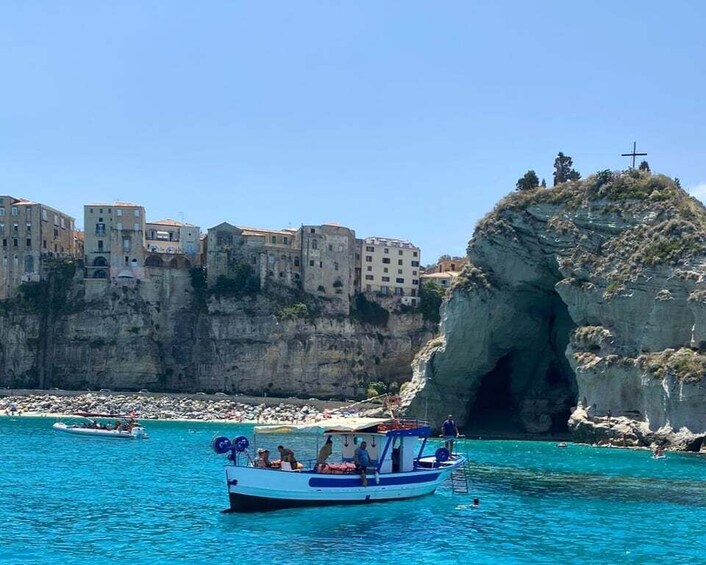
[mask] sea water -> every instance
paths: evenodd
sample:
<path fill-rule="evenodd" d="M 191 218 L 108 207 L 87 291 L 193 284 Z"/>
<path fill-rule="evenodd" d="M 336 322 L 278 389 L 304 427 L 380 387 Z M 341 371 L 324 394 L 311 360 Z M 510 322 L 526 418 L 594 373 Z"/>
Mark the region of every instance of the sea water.
<path fill-rule="evenodd" d="M 250 435 L 251 426 L 204 423 L 145 422 L 151 439 L 142 441 L 78 437 L 51 430 L 52 419 L 20 417 L 0 419 L 0 564 L 306 563 L 310 564 L 505 563 L 706 563 L 706 455 L 669 453 L 665 459 L 653 460 L 648 451 L 612 449 L 570 444 L 563 449 L 550 442 L 464 440 L 456 446 L 471 458 L 470 495 L 454 494 L 447 483 L 434 494 L 414 500 L 355 506 L 296 509 L 254 514 L 221 514 L 228 505 L 224 469 L 225 457 L 214 454 L 209 446 L 215 435 Z M 289 444 L 301 460 L 311 455 L 300 440 L 292 439 Z M 480 506 L 473 508 L 472 498 L 480 498 Z M 439 444 L 430 442 L 429 453 Z"/>

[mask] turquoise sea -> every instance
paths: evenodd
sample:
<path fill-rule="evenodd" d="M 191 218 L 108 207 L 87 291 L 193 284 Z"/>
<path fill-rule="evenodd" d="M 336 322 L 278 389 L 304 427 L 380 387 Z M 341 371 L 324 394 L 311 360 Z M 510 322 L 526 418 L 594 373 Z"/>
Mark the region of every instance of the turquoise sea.
<path fill-rule="evenodd" d="M 211 453 L 210 442 L 215 435 L 249 435 L 250 426 L 168 422 L 145 422 L 152 439 L 145 441 L 121 441 L 70 436 L 51 430 L 52 418 L 0 418 L 0 563 L 5 564 L 317 563 L 491 563 L 495 565 L 517 563 L 706 563 L 706 456 L 670 453 L 665 460 L 653 460 L 648 452 L 571 445 L 563 450 L 548 442 L 466 440 L 460 444 L 472 461 L 471 495 L 457 495 L 447 485 L 433 495 L 416 500 L 359 506 L 288 510 L 259 514 L 221 514 L 228 504 L 223 469 L 225 458 Z M 306 456 L 303 444 L 290 443 L 302 460 Z M 480 497 L 480 507 L 471 508 L 471 497 Z"/>

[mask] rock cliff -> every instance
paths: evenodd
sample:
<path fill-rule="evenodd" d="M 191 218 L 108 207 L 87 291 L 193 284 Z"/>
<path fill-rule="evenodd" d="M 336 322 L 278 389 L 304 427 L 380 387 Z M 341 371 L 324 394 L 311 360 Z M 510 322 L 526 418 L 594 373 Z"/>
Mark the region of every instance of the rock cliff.
<path fill-rule="evenodd" d="M 134 286 L 103 287 L 102 291 L 85 292 L 85 281 L 78 275 L 51 296 L 43 289 L 40 296 L 0 303 L 0 386 L 16 388 L 110 389 L 185 392 L 197 391 L 346 399 L 364 397 L 369 382 L 402 383 L 411 377 L 410 363 L 418 348 L 431 337 L 433 329 L 417 314 L 392 313 L 385 327 L 366 324 L 344 315 L 284 319 L 280 316 L 282 297 L 264 295 L 236 298 L 199 296 L 187 271 L 148 267 L 147 280 Z"/>
<path fill-rule="evenodd" d="M 706 209 L 666 177 L 632 170 L 624 173 L 602 172 L 588 178 L 547 189 L 537 189 L 509 194 L 477 227 L 468 247 L 469 263 L 442 305 L 441 336 L 430 341 L 413 361 L 414 375 L 402 398 L 408 413 L 427 415 L 437 424 L 450 411 L 467 433 L 551 434 L 570 431 L 578 441 L 638 446 L 666 442 L 679 449 L 699 450 L 706 433 L 706 234 Z"/>

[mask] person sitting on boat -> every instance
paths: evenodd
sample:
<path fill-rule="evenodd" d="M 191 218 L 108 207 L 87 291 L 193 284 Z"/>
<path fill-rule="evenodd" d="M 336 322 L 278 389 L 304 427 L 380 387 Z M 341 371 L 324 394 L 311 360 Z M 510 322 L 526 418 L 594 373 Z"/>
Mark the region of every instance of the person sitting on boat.
<path fill-rule="evenodd" d="M 366 477 L 367 468 L 370 464 L 370 456 L 367 450 L 367 443 L 363 440 L 354 453 L 354 462 L 356 466 L 356 471 L 360 473 L 361 477 L 361 482 L 363 486 L 367 486 L 367 475 Z"/>
<path fill-rule="evenodd" d="M 317 458 L 316 465 L 316 470 L 320 472 L 326 465 L 326 461 L 332 452 L 332 448 L 333 444 L 331 436 L 328 436 L 327 440 L 320 450 Z"/>
<path fill-rule="evenodd" d="M 258 456 L 254 463 L 254 467 L 263 468 L 269 468 L 273 466 L 272 462 L 269 460 L 269 456 L 270 452 L 266 449 L 261 448 L 257 450 Z"/>
<path fill-rule="evenodd" d="M 295 456 L 293 451 L 291 449 L 283 447 L 281 444 L 277 448 L 280 454 L 280 459 L 282 463 L 290 463 L 292 471 L 298 469 L 298 463 Z"/>
<path fill-rule="evenodd" d="M 444 438 L 445 446 L 449 453 L 449 456 L 453 454 L 454 441 L 459 435 L 458 429 L 453 419 L 453 415 L 449 414 L 447 420 L 444 421 L 442 425 L 442 434 Z"/>

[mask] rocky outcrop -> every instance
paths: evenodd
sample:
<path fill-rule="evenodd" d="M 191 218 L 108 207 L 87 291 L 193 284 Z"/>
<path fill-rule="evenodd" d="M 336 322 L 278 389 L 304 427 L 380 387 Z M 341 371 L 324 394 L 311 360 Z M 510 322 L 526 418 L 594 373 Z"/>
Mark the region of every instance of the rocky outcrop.
<path fill-rule="evenodd" d="M 24 301 L 4 303 L 0 323 L 0 387 L 31 388 L 39 386 L 39 360 L 46 360 L 44 388 L 136 390 L 183 392 L 217 392 L 346 399 L 364 397 L 369 382 L 402 383 L 411 377 L 410 363 L 418 348 L 431 337 L 433 329 L 417 314 L 392 313 L 385 328 L 362 323 L 350 317 L 324 315 L 291 319 L 281 316 L 284 297 L 264 294 L 238 298 L 198 296 L 187 271 L 151 268 L 142 284 L 107 287 L 101 292 L 84 293 L 82 279 L 76 278 L 65 307 L 53 312 L 48 325 L 45 304 L 33 308 Z"/>
<path fill-rule="evenodd" d="M 405 390 L 403 401 L 409 413 L 426 414 L 436 423 L 452 411 L 468 433 L 548 434 L 570 431 L 580 441 L 640 445 L 666 441 L 681 449 L 699 449 L 706 431 L 706 380 L 706 283 L 706 210 L 668 178 L 635 171 L 623 173 L 602 172 L 581 182 L 511 194 L 481 221 L 468 248 L 470 262 L 442 307 L 441 336 L 424 348 L 414 361 L 414 380 Z"/>

